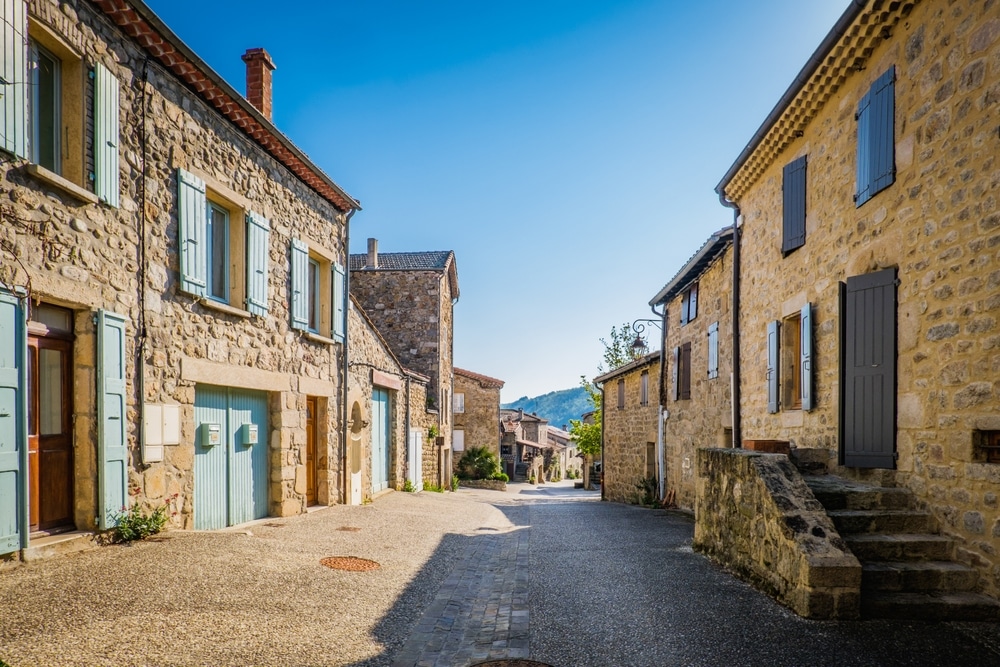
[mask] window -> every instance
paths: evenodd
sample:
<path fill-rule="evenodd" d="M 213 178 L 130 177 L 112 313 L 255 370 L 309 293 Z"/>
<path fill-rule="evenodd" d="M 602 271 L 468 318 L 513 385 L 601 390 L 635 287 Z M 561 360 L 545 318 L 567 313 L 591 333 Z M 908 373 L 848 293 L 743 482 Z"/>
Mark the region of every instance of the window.
<path fill-rule="evenodd" d="M 640 405 L 644 406 L 648 405 L 648 381 L 649 377 L 648 370 L 644 370 L 641 374 L 640 379 Z"/>
<path fill-rule="evenodd" d="M 984 460 L 989 463 L 1000 463 L 1000 430 L 985 430 L 981 431 L 974 431 L 977 447 L 981 451 L 981 456 L 977 460 Z"/>
<path fill-rule="evenodd" d="M 811 304 L 806 304 L 800 312 L 787 317 L 782 321 L 771 321 L 768 326 L 767 353 L 767 381 L 768 413 L 776 413 L 779 409 L 790 410 L 811 410 L 813 406 L 812 393 L 812 343 Z"/>
<path fill-rule="evenodd" d="M 674 348 L 673 357 L 673 370 L 674 400 L 689 400 L 691 396 L 691 342 L 686 342 L 682 346 Z"/>
<path fill-rule="evenodd" d="M 718 334 L 719 330 L 719 322 L 714 322 L 709 326 L 708 335 L 708 365 L 707 374 L 709 379 L 716 379 L 719 375 L 719 367 L 718 350 L 719 338 Z"/>
<path fill-rule="evenodd" d="M 894 146 L 894 87 L 895 69 L 893 65 L 875 81 L 859 103 L 856 115 L 857 125 L 857 190 L 855 196 L 855 204 L 859 207 L 879 192 L 893 183 L 895 179 Z"/>
<path fill-rule="evenodd" d="M 269 221 L 235 202 L 242 198 L 218 185 L 208 186 L 205 180 L 183 169 L 178 169 L 178 218 L 181 291 L 208 299 L 207 303 L 223 304 L 240 308 L 253 315 L 264 316 L 268 313 L 268 277 Z"/>
<path fill-rule="evenodd" d="M 683 325 L 695 319 L 697 315 L 698 289 L 698 283 L 696 282 L 682 292 L 681 315 L 681 319 L 680 323 Z"/>
<path fill-rule="evenodd" d="M 624 379 L 619 379 L 617 383 L 617 409 L 621 410 L 625 408 L 625 383 Z"/>
<path fill-rule="evenodd" d="M 455 429 L 452 433 L 453 434 L 452 443 L 452 447 L 453 451 L 459 452 L 464 451 L 464 430 L 459 429 Z"/>
<path fill-rule="evenodd" d="M 645 479 L 653 479 L 657 477 L 657 468 L 656 443 L 647 441 L 645 451 Z"/>
<path fill-rule="evenodd" d="M 345 326 L 344 320 L 346 297 L 345 290 L 345 273 L 343 267 L 333 260 L 334 253 L 318 246 L 311 246 L 302 240 L 293 238 L 291 245 L 291 297 L 292 327 L 324 337 L 330 337 L 339 342 L 343 341 Z"/>
<path fill-rule="evenodd" d="M 461 414 L 465 412 L 465 406 L 464 402 L 465 398 L 464 393 L 454 393 L 453 410 L 454 414 Z"/>
<path fill-rule="evenodd" d="M 782 184 L 783 194 L 783 231 L 782 252 L 786 254 L 804 245 L 806 230 L 806 156 L 802 156 L 784 167 Z"/>
<path fill-rule="evenodd" d="M 317 259 L 310 257 L 308 261 L 308 284 L 310 292 L 310 296 L 308 304 L 309 311 L 308 320 L 308 330 L 318 333 L 321 310 L 320 303 L 320 265 Z"/>
<path fill-rule="evenodd" d="M 31 160 L 57 174 L 62 174 L 62 152 L 60 142 L 62 124 L 61 105 L 61 60 L 32 40 L 30 44 L 31 70 L 30 81 L 32 94 L 31 101 Z"/>

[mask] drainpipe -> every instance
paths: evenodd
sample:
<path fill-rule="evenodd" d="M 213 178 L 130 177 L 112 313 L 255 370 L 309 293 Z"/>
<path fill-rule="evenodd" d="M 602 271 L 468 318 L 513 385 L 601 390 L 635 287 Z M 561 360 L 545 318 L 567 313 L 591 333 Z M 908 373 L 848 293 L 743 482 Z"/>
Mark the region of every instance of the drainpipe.
<path fill-rule="evenodd" d="M 732 395 L 731 400 L 732 418 L 733 448 L 742 448 L 741 426 L 740 341 L 740 224 L 741 212 L 739 206 L 725 197 L 724 192 L 719 192 L 719 200 L 722 205 L 733 210 L 733 263 L 732 286 L 732 349 L 733 353 L 732 368 Z"/>
<path fill-rule="evenodd" d="M 404 372 L 406 384 L 405 401 L 405 405 L 404 428 L 405 428 L 404 439 L 406 455 L 404 457 L 404 482 L 409 479 L 411 471 L 410 469 L 409 448 L 411 424 L 410 414 L 411 410 L 411 386 L 412 378 Z"/>
<path fill-rule="evenodd" d="M 349 429 L 348 420 L 349 408 L 348 403 L 349 379 L 348 375 L 349 353 L 349 339 L 348 330 L 350 302 L 350 248 L 349 244 L 350 236 L 350 222 L 357 209 L 350 209 L 345 215 L 345 266 L 343 327 L 344 331 L 342 373 L 342 429 L 342 502 L 348 505 L 350 500 L 349 495 L 350 478 L 349 461 Z"/>

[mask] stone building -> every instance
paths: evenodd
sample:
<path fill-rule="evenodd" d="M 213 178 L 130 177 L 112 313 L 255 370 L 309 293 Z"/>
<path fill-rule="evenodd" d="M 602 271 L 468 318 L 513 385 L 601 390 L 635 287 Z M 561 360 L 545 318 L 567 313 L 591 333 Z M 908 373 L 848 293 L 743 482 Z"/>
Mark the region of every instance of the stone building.
<path fill-rule="evenodd" d="M 350 348 L 348 394 L 348 420 L 349 432 L 345 456 L 349 479 L 347 503 L 358 504 L 370 500 L 374 494 L 392 488 L 402 490 L 408 481 L 414 491 L 422 490 L 425 477 L 440 486 L 437 462 L 440 447 L 426 434 L 434 416 L 428 413 L 426 400 L 429 378 L 404 368 L 367 315 L 352 296 L 348 326 Z"/>
<path fill-rule="evenodd" d="M 296 515 L 312 503 L 336 503 L 342 496 L 340 463 L 345 319 L 343 282 L 347 223 L 359 205 L 279 131 L 270 119 L 272 61 L 261 48 L 245 53 L 250 103 L 185 46 L 141 1 L 15 0 L 2 4 L 3 95 L 0 99 L 0 406 L 0 528 L 0 553 L 43 546 L 47 533 L 107 529 L 127 504 L 170 505 L 176 526 L 213 529 L 269 515 Z"/>
<path fill-rule="evenodd" d="M 434 430 L 437 435 L 425 444 L 427 455 L 424 459 L 425 480 L 444 486 L 450 485 L 452 465 L 453 328 L 453 308 L 460 295 L 455 254 L 451 251 L 387 253 L 379 254 L 377 239 L 369 239 L 367 255 L 357 254 L 350 257 L 350 293 L 358 302 L 402 365 L 412 371 L 428 377 L 426 405 L 431 415 L 436 415 Z M 439 447 L 433 456 L 430 449 L 432 445 Z"/>
<path fill-rule="evenodd" d="M 644 498 L 644 489 L 651 488 L 656 498 L 661 484 L 662 457 L 658 430 L 660 370 L 660 351 L 647 354 L 593 380 L 602 390 L 603 441 L 602 445 L 603 477 L 602 498 L 613 502 L 640 503 Z"/>
<path fill-rule="evenodd" d="M 547 435 L 548 421 L 534 414 L 529 414 L 519 409 L 500 409 L 501 438 L 500 457 L 504 470 L 512 480 L 523 480 L 531 477 L 540 478 L 547 463 L 546 452 L 551 456 Z"/>
<path fill-rule="evenodd" d="M 554 427 L 550 424 L 546 431 L 547 443 L 553 447 L 553 451 L 558 453 L 558 463 L 564 477 L 571 472 L 578 477 L 582 475 L 582 459 L 577 449 L 576 443 L 569 432 L 564 429 Z"/>
<path fill-rule="evenodd" d="M 663 497 L 682 508 L 694 510 L 696 449 L 703 447 L 732 447 L 731 371 L 732 367 L 732 229 L 726 228 L 712 235 L 649 304 L 661 312 L 665 362 L 660 380 L 660 403 L 663 408 L 662 438 L 664 455 L 664 478 Z"/>
<path fill-rule="evenodd" d="M 1000 595 L 1000 367 L 1000 227 L 998 166 L 1000 113 L 1000 20 L 995 3 L 975 0 L 852 2 L 718 185 L 719 196 L 732 208 L 740 225 L 738 410 L 744 417 L 736 438 L 784 440 L 800 451 L 812 450 L 839 475 L 909 490 L 954 545 L 950 555 L 980 574 L 975 590 Z"/>
<path fill-rule="evenodd" d="M 505 384 L 502 380 L 454 367 L 454 392 L 453 407 L 454 419 L 453 445 L 454 452 L 461 452 L 466 447 L 486 447 L 499 457 L 500 437 L 500 391 Z"/>

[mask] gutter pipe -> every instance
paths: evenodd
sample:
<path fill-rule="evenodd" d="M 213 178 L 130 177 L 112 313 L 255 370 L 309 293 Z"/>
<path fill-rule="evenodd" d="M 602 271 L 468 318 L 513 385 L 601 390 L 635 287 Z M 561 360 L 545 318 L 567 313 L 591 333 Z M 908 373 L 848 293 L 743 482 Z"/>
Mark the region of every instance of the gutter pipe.
<path fill-rule="evenodd" d="M 351 208 L 345 213 L 345 259 L 344 302 L 343 325 L 344 331 L 342 373 L 342 407 L 341 411 L 342 455 L 341 459 L 343 468 L 342 482 L 343 486 L 342 496 L 344 505 L 350 503 L 350 486 L 349 447 L 350 437 L 348 419 L 349 403 L 349 337 L 348 333 L 350 302 L 350 224 L 351 219 L 358 209 Z"/>
<path fill-rule="evenodd" d="M 731 400 L 732 420 L 732 443 L 734 448 L 742 448 L 741 394 L 740 315 L 740 281 L 741 259 L 740 225 L 741 213 L 739 206 L 720 193 L 719 198 L 721 205 L 733 209 L 733 240 L 732 309 L 732 348 L 733 352 L 732 369 L 732 392 Z"/>

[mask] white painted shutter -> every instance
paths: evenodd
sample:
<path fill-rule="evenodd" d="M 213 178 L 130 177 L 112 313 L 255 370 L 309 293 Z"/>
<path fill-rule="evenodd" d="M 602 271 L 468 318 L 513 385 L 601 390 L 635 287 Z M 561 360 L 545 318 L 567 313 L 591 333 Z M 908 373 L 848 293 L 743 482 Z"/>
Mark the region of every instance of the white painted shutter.
<path fill-rule="evenodd" d="M 779 340 L 780 322 L 773 321 L 768 323 L 767 334 L 767 369 L 766 378 L 767 382 L 768 408 L 768 413 L 777 413 L 779 406 Z"/>
<path fill-rule="evenodd" d="M 95 179 L 96 193 L 101 200 L 109 205 L 117 208 L 119 203 L 119 81 L 102 63 L 97 63 L 95 67 L 94 100 L 94 137 Z"/>
<path fill-rule="evenodd" d="M 126 383 L 126 363 L 125 358 L 126 336 L 125 317 L 102 310 L 98 312 L 98 365 L 97 372 L 98 394 L 98 411 L 99 499 L 100 505 L 98 521 L 101 531 L 115 527 L 117 514 L 126 509 L 129 503 L 127 491 L 128 473 Z"/>
<path fill-rule="evenodd" d="M 180 289 L 196 296 L 204 296 L 206 292 L 208 263 L 207 252 L 208 247 L 207 232 L 206 189 L 204 180 L 182 169 L 177 169 L 178 191 L 178 214 L 180 273 Z"/>
<path fill-rule="evenodd" d="M 812 372 L 812 347 L 813 349 L 811 314 L 811 304 L 807 303 L 801 310 L 800 319 L 801 349 L 801 401 L 802 409 L 807 411 L 813 409 Z"/>
<path fill-rule="evenodd" d="M 719 340 L 718 336 L 719 326 L 719 322 L 714 322 L 709 326 L 708 335 L 708 377 L 711 379 L 717 378 L 719 374 L 718 351 L 718 344 Z"/>
<path fill-rule="evenodd" d="M 0 76 L 7 85 L 0 85 L 0 148 L 23 158 L 28 158 L 27 127 L 27 76 L 26 3 L 22 0 L 2 0 L 3 13 L 0 17 Z"/>
<path fill-rule="evenodd" d="M 333 333 L 333 338 L 339 342 L 343 342 L 345 335 L 345 315 L 346 295 L 345 288 L 346 284 L 344 267 L 334 262 L 332 269 L 332 304 L 333 302 L 331 330 Z"/>
<path fill-rule="evenodd" d="M 304 330 L 308 328 L 308 306 L 309 302 L 308 267 L 308 246 L 305 242 L 293 238 L 291 242 L 291 324 L 292 328 Z"/>
<path fill-rule="evenodd" d="M 25 299 L 0 289 L 0 554 L 16 551 L 27 546 L 28 507 L 27 502 L 27 438 L 26 389 L 26 322 Z"/>
<path fill-rule="evenodd" d="M 452 431 L 452 441 L 453 445 L 452 447 L 453 451 L 460 452 L 464 451 L 464 430 L 458 429 Z"/>
<path fill-rule="evenodd" d="M 455 393 L 453 396 L 453 414 L 463 414 L 465 411 L 465 402 L 464 404 L 465 397 L 465 393 Z"/>
<path fill-rule="evenodd" d="M 247 285 L 246 310 L 252 314 L 265 317 L 268 313 L 269 247 L 269 234 L 270 228 L 269 221 L 259 214 L 251 211 L 247 213 Z"/>

